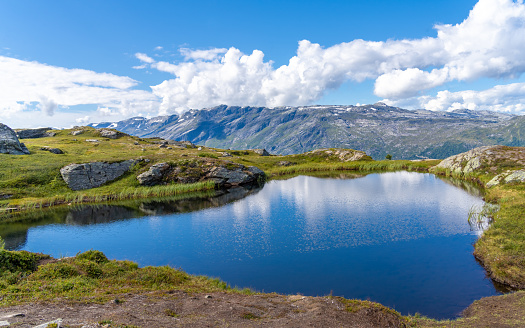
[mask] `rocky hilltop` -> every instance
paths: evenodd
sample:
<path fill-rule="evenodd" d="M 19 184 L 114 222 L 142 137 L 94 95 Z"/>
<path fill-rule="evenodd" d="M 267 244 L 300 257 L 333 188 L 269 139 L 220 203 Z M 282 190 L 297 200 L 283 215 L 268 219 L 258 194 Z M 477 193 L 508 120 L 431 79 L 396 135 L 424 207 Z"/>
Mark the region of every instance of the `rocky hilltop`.
<path fill-rule="evenodd" d="M 270 108 L 260 107 L 219 106 L 207 109 L 189 111 L 181 115 L 161 116 L 149 119 L 138 117 L 118 122 L 95 123 L 90 125 L 97 128 L 113 128 L 126 133 L 142 137 L 160 137 L 168 139 L 191 141 L 196 144 L 226 149 L 247 149 L 264 148 L 273 154 L 293 154 L 302 153 L 321 148 L 346 148 L 363 150 L 375 159 L 384 159 L 386 154 L 390 154 L 396 159 L 445 158 L 477 147 L 497 144 L 511 146 L 525 146 L 525 117 L 486 111 L 457 110 L 450 112 L 437 112 L 422 110 L 413 111 L 378 103 L 373 105 L 357 106 L 314 106 Z"/>
<path fill-rule="evenodd" d="M 435 168 L 447 170 L 456 174 L 467 175 L 474 173 L 496 174 L 492 179 L 485 184 L 486 189 L 502 183 L 503 184 L 525 182 L 525 147 L 490 146 L 476 148 L 464 153 L 452 156 L 444 160 Z"/>

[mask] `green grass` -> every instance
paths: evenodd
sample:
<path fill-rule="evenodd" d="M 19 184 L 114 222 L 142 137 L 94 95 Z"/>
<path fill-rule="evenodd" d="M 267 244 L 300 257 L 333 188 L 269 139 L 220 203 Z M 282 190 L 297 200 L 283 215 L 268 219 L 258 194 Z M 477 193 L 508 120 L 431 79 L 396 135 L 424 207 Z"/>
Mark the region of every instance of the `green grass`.
<path fill-rule="evenodd" d="M 151 291 L 159 291 L 182 290 L 188 292 L 238 292 L 219 280 L 200 276 L 194 276 L 167 266 L 139 268 L 135 262 L 108 260 L 104 254 L 98 251 L 91 250 L 71 258 L 63 258 L 37 267 L 38 261 L 50 257 L 23 251 L 12 251 L 0 250 L 0 306 L 29 303 L 37 301 L 60 302 L 64 300 L 101 303 L 116 299 L 120 295 L 128 293 L 141 293 Z"/>

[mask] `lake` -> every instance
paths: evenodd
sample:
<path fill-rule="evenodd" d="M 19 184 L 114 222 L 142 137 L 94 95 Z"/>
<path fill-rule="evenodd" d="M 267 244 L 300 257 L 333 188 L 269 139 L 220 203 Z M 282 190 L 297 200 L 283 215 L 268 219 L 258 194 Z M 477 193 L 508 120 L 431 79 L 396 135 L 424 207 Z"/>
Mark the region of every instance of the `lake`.
<path fill-rule="evenodd" d="M 0 232 L 9 249 L 20 249 L 50 254 L 55 257 L 68 256 L 91 249 L 101 250 L 111 259 L 126 259 L 138 262 L 140 266 L 153 265 L 170 265 L 190 273 L 218 277 L 233 286 L 250 287 L 258 291 L 318 296 L 333 295 L 377 301 L 404 314 L 420 313 L 433 318 L 454 318 L 475 299 L 500 293 L 473 256 L 473 244 L 481 232 L 468 224 L 467 218 L 471 206 L 482 206 L 481 192 L 469 185 L 463 188 L 429 174 L 400 172 L 367 175 L 345 174 L 328 178 L 300 176 L 280 181 L 270 181 L 262 189 L 249 191 L 241 188 L 226 193 L 188 200 L 138 202 L 134 205 L 79 207 L 48 212 L 43 211 L 42 216 L 28 223 L 0 225 Z"/>

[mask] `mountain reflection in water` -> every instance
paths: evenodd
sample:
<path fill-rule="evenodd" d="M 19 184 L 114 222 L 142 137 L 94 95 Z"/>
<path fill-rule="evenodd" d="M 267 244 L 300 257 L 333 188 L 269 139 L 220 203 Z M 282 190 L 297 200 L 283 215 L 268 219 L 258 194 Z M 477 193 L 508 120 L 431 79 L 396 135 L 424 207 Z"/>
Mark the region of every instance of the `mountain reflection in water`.
<path fill-rule="evenodd" d="M 258 192 L 263 188 L 249 188 L 238 187 L 225 190 L 213 191 L 208 197 L 193 197 L 184 199 L 172 200 L 166 199 L 129 202 L 125 205 L 111 205 L 107 204 L 71 206 L 45 210 L 39 210 L 29 214 L 29 218 L 20 217 L 17 222 L 0 224 L 0 231 L 7 250 L 15 250 L 22 249 L 26 243 L 28 230 L 35 227 L 56 224 L 62 224 L 82 226 L 108 223 L 136 218 L 177 213 L 186 213 L 221 206 Z"/>

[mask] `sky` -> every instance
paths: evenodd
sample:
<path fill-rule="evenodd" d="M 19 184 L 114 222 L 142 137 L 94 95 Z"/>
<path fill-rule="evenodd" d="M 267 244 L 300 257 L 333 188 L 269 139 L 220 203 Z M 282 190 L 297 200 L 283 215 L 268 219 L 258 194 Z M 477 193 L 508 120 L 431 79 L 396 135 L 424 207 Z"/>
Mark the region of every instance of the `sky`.
<path fill-rule="evenodd" d="M 97 122 L 121 120 L 136 116 L 150 117 L 183 113 L 190 109 L 208 108 L 222 104 L 244 106 L 354 105 L 381 102 L 408 109 L 447 110 L 461 109 L 490 110 L 523 115 L 525 110 L 525 5 L 522 0 L 432 0 L 342 0 L 160 1 L 0 0 L 0 122 L 14 128 L 52 127 L 63 128 Z"/>

